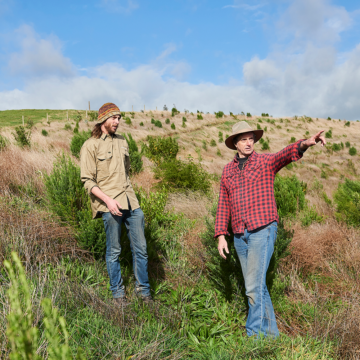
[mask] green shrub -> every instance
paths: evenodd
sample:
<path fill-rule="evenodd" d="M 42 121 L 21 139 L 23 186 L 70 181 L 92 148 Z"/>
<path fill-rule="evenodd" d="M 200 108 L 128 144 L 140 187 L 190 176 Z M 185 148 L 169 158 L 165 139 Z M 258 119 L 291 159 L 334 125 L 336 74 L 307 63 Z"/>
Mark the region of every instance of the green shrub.
<path fill-rule="evenodd" d="M 349 150 L 349 154 L 352 156 L 356 155 L 357 151 L 355 147 L 350 147 Z"/>
<path fill-rule="evenodd" d="M 168 117 L 165 121 L 166 124 L 170 124 L 170 119 Z"/>
<path fill-rule="evenodd" d="M 269 117 L 269 114 L 267 113 L 262 113 L 261 116 L 264 117 Z"/>
<path fill-rule="evenodd" d="M 315 222 L 321 223 L 324 221 L 324 217 L 318 214 L 315 207 L 310 207 L 312 208 L 308 208 L 304 211 L 303 212 L 300 217 L 301 224 L 305 227 L 310 225 Z"/>
<path fill-rule="evenodd" d="M 217 149 L 217 156 L 221 156 L 221 154 L 220 149 Z"/>
<path fill-rule="evenodd" d="M 345 146 L 348 148 L 350 148 L 350 142 L 348 141 L 346 141 Z"/>
<path fill-rule="evenodd" d="M 129 146 L 129 150 L 130 164 L 131 164 L 130 169 L 130 174 L 136 174 L 141 172 L 143 167 L 142 155 L 141 154 L 135 141 L 130 133 L 126 134 L 122 134 L 127 141 L 127 142 Z"/>
<path fill-rule="evenodd" d="M 248 117 L 252 117 L 251 113 L 248 112 L 246 115 Z"/>
<path fill-rule="evenodd" d="M 322 169 L 321 172 L 320 177 L 324 179 L 327 179 L 328 177 L 327 173 L 323 170 L 325 169 Z"/>
<path fill-rule="evenodd" d="M 290 141 L 290 145 L 291 143 L 295 143 L 296 142 L 296 138 L 295 137 L 291 137 Z"/>
<path fill-rule="evenodd" d="M 70 130 L 71 132 L 72 128 L 70 123 L 66 123 L 64 127 L 65 130 L 69 131 Z"/>
<path fill-rule="evenodd" d="M 206 140 L 202 140 L 202 148 L 205 150 L 207 150 L 207 144 Z"/>
<path fill-rule="evenodd" d="M 71 141 L 70 148 L 72 155 L 78 158 L 79 158 L 80 154 L 81 147 L 82 147 L 85 141 L 89 139 L 91 135 L 91 131 L 90 130 L 88 131 L 83 131 L 78 133 L 74 135 Z"/>
<path fill-rule="evenodd" d="M 39 360 L 43 358 L 37 354 L 38 346 L 39 332 L 37 327 L 33 326 L 34 318 L 32 307 L 30 289 L 26 277 L 24 269 L 18 256 L 15 252 L 12 252 L 12 263 L 6 260 L 4 261 L 4 265 L 9 275 L 11 285 L 7 293 L 9 300 L 10 308 L 10 312 L 7 317 L 8 322 L 6 335 L 7 334 L 11 350 L 10 359 L 24 359 Z M 53 307 L 50 299 L 44 298 L 41 304 L 44 314 L 42 321 L 44 328 L 44 334 L 48 343 L 46 348 L 47 358 L 52 360 L 73 358 L 69 345 L 69 336 L 64 318 L 58 315 L 58 310 Z M 79 348 L 75 359 L 84 360 L 85 358 L 82 354 L 82 350 Z M 58 335 L 62 333 L 63 341 Z"/>
<path fill-rule="evenodd" d="M 142 149 L 145 153 L 148 158 L 158 164 L 162 161 L 168 161 L 172 159 L 175 159 L 179 149 L 179 147 L 176 140 L 170 137 L 162 138 L 164 137 L 156 137 L 148 136 L 147 141 L 148 139 L 149 145 L 144 144 Z"/>
<path fill-rule="evenodd" d="M 182 122 L 182 127 L 184 128 L 188 127 L 187 126 L 185 122 Z"/>
<path fill-rule="evenodd" d="M 182 117 L 182 121 L 184 122 L 188 122 L 187 121 L 186 117 Z"/>
<path fill-rule="evenodd" d="M 331 120 L 331 117 L 328 117 L 327 120 Z"/>
<path fill-rule="evenodd" d="M 341 145 L 336 143 L 333 143 L 332 146 L 332 150 L 335 151 L 340 151 L 341 149 Z"/>
<path fill-rule="evenodd" d="M 203 120 L 203 117 L 201 113 L 198 113 L 197 116 L 198 121 L 199 120 Z"/>
<path fill-rule="evenodd" d="M 151 124 L 155 124 L 155 119 L 153 117 L 151 120 Z"/>
<path fill-rule="evenodd" d="M 127 116 L 127 117 L 124 118 L 125 122 L 125 124 L 130 125 L 132 124 L 131 118 Z"/>
<path fill-rule="evenodd" d="M 350 121 L 346 121 L 344 125 L 345 126 L 349 127 L 350 125 Z"/>
<path fill-rule="evenodd" d="M 279 217 L 283 218 L 287 216 L 295 216 L 297 212 L 304 209 L 306 205 L 305 196 L 307 185 L 306 183 L 299 180 L 296 175 L 289 177 L 281 177 L 280 175 L 276 175 L 274 183 L 274 191 Z"/>
<path fill-rule="evenodd" d="M 176 128 L 174 123 L 171 124 L 171 129 L 175 130 Z"/>
<path fill-rule="evenodd" d="M 139 125 L 141 126 L 144 126 L 144 123 L 142 122 L 141 121 Z"/>
<path fill-rule="evenodd" d="M 214 113 L 217 119 L 218 118 L 222 118 L 224 116 L 224 112 L 222 111 L 217 111 L 219 112 L 214 112 Z"/>
<path fill-rule="evenodd" d="M 265 126 L 264 129 L 265 133 L 267 130 L 267 126 Z"/>
<path fill-rule="evenodd" d="M 359 227 L 360 225 L 360 181 L 354 180 L 345 179 L 345 182 L 338 185 L 338 188 L 334 195 L 334 201 L 337 206 L 337 211 L 336 215 L 338 219 L 344 221 L 349 225 Z"/>
<path fill-rule="evenodd" d="M 332 138 L 332 130 L 331 129 L 327 132 L 325 132 L 325 138 Z"/>
<path fill-rule="evenodd" d="M 219 137 L 219 143 L 220 143 L 224 142 L 223 135 L 223 134 L 220 130 L 218 135 Z"/>
<path fill-rule="evenodd" d="M 98 116 L 98 112 L 96 111 L 92 111 L 88 113 L 89 117 L 89 121 L 92 121 L 90 122 L 97 120 Z"/>
<path fill-rule="evenodd" d="M 0 134 L 0 151 L 4 150 L 8 145 L 9 143 L 8 139 L 4 136 Z"/>
<path fill-rule="evenodd" d="M 156 127 L 162 128 L 162 124 L 160 120 L 156 120 L 154 124 Z"/>
<path fill-rule="evenodd" d="M 213 147 L 217 146 L 216 145 L 216 142 L 213 138 L 210 142 L 210 146 Z"/>
<path fill-rule="evenodd" d="M 181 113 L 175 108 L 177 107 L 173 107 L 171 111 L 172 113 L 172 117 L 173 117 L 178 114 Z"/>
<path fill-rule="evenodd" d="M 260 130 L 262 129 L 260 125 L 259 124 L 258 122 L 257 125 L 257 129 Z"/>
<path fill-rule="evenodd" d="M 126 115 L 126 112 L 121 112 L 121 116 L 123 119 Z"/>
<path fill-rule="evenodd" d="M 41 134 L 44 136 L 48 136 L 48 132 L 44 129 L 42 129 Z"/>
<path fill-rule="evenodd" d="M 206 194 L 210 189 L 209 174 L 202 168 L 201 164 L 196 164 L 190 158 L 189 162 L 174 159 L 170 161 L 160 163 L 157 168 L 154 169 L 156 179 L 160 179 L 159 186 L 164 186 L 172 190 L 185 190 L 200 191 Z"/>
<path fill-rule="evenodd" d="M 268 141 L 263 141 L 262 144 L 261 150 L 270 150 L 270 147 Z"/>
<path fill-rule="evenodd" d="M 29 129 L 28 131 L 22 126 L 17 126 L 19 127 L 15 127 L 15 133 L 13 133 L 13 135 L 17 144 L 21 147 L 30 147 L 31 145 L 31 141 L 30 143 L 31 137 L 31 132 Z"/>

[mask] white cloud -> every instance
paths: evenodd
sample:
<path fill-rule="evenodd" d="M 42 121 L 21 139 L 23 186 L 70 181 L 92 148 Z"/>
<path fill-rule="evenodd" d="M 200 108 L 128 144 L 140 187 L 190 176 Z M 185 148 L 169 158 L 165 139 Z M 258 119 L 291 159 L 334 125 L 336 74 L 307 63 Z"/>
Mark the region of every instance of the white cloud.
<path fill-rule="evenodd" d="M 102 7 L 106 9 L 107 11 L 112 12 L 123 13 L 128 14 L 140 7 L 139 6 L 137 2 L 133 0 L 101 0 L 100 5 Z"/>
<path fill-rule="evenodd" d="M 8 68 L 13 75 L 38 76 L 47 76 L 51 75 L 70 76 L 75 74 L 73 66 L 69 58 L 64 57 L 61 51 L 62 47 L 60 40 L 55 36 L 50 36 L 46 39 L 41 39 L 39 35 L 35 32 L 33 28 L 27 25 L 24 25 L 15 31 L 15 41 L 20 47 L 20 51 L 10 54 L 8 64 Z"/>

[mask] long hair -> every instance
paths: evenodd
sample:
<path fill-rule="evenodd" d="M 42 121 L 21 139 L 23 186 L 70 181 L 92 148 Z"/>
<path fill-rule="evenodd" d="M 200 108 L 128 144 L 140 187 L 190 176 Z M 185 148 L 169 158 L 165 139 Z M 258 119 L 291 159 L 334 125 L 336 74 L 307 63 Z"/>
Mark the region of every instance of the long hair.
<path fill-rule="evenodd" d="M 91 133 L 91 136 L 97 139 L 98 139 L 102 136 L 102 132 L 101 127 L 103 123 L 98 123 L 97 125 L 96 123 Z"/>

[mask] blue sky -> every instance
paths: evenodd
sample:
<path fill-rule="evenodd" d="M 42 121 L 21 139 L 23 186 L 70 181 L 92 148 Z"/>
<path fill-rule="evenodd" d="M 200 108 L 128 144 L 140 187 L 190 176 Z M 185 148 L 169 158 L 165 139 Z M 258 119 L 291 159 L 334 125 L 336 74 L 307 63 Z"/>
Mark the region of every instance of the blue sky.
<path fill-rule="evenodd" d="M 316 117 L 329 116 L 350 119 L 360 119 L 360 6 L 355 1 L 299 0 L 246 1 L 238 0 L 220 1 L 200 0 L 146 1 L 142 0 L 40 1 L 0 0 L 0 109 L 25 108 L 85 108 L 89 99 L 95 108 L 108 101 L 113 101 L 126 111 L 133 105 L 137 111 L 145 104 L 147 108 L 177 105 L 180 109 L 233 112 L 248 111 L 256 114 L 268 112 L 275 116 L 308 115 Z"/>

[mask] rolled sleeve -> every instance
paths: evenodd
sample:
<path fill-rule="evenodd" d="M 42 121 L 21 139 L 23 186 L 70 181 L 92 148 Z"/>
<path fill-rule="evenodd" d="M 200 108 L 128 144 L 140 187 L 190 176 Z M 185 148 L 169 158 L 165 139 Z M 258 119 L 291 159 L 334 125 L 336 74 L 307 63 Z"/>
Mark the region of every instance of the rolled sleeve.
<path fill-rule="evenodd" d="M 96 180 L 96 167 L 95 152 L 90 149 L 86 142 L 81 149 L 80 157 L 81 179 L 87 192 L 90 194 L 93 187 L 98 187 Z"/>
<path fill-rule="evenodd" d="M 216 216 L 215 227 L 215 233 L 214 237 L 216 238 L 221 235 L 230 235 L 228 231 L 228 226 L 230 215 L 230 208 L 229 195 L 227 189 L 225 185 L 225 179 L 224 174 L 221 179 L 220 187 L 220 191 L 218 204 Z"/>

